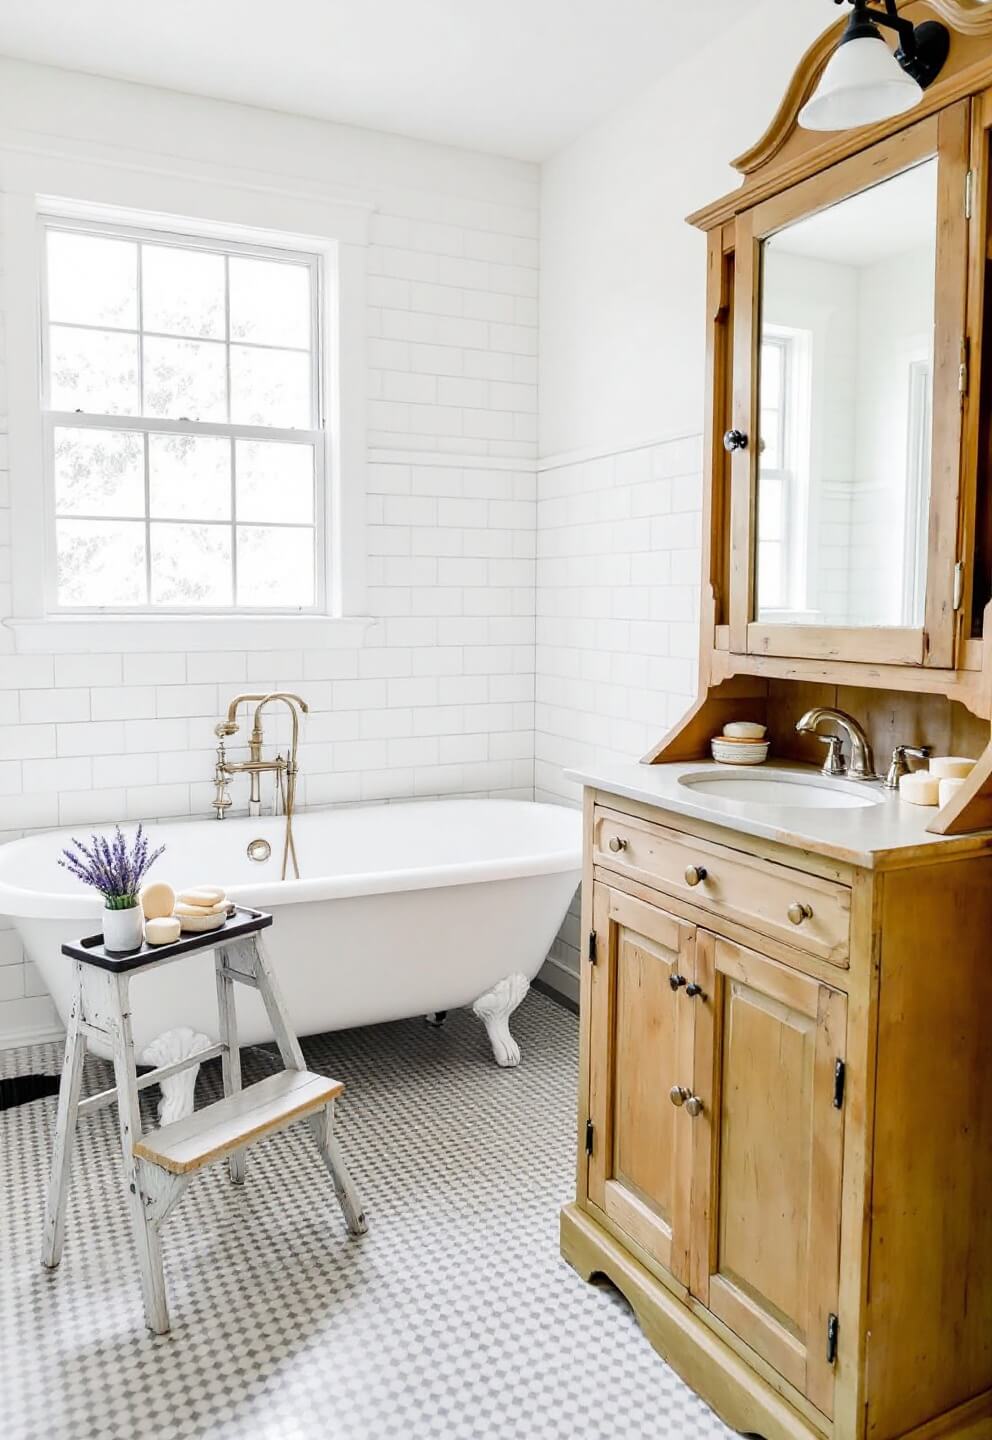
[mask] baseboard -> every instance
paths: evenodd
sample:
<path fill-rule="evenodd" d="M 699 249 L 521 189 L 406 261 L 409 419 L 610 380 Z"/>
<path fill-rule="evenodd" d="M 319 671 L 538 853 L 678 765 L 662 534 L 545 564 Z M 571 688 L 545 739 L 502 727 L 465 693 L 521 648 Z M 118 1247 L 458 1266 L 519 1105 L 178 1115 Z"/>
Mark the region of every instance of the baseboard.
<path fill-rule="evenodd" d="M 532 985 L 533 989 L 573 1015 L 579 1015 L 579 1004 L 544 980 L 537 978 Z"/>
<path fill-rule="evenodd" d="M 545 962 L 535 982 L 562 997 L 573 1006 L 577 1007 L 579 1000 L 579 977 L 560 959 L 550 955 Z"/>
<path fill-rule="evenodd" d="M 30 1028 L 4 1034 L 0 1032 L 0 1052 L 64 1040 L 65 1032 L 62 1026 L 47 1025 L 42 1027 Z"/>

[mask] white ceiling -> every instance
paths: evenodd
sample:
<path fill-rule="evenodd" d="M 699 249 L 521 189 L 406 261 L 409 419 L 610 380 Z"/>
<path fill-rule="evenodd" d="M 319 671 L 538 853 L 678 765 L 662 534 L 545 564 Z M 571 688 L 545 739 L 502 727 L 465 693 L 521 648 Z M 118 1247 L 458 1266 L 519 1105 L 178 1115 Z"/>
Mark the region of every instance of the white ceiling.
<path fill-rule="evenodd" d="M 1 0 L 0 53 L 73 69 L 384 130 L 525 159 L 542 160 L 678 63 L 687 50 L 700 47 L 740 10 L 740 0 L 449 0 L 83 0 Z"/>

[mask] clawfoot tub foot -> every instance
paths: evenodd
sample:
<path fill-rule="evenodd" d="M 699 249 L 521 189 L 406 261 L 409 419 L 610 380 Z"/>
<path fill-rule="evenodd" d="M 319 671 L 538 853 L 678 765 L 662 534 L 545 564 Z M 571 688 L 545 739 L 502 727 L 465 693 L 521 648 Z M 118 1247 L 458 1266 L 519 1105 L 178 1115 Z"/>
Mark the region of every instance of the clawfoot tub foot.
<path fill-rule="evenodd" d="M 430 1012 L 424 1017 L 426 1024 L 432 1028 L 441 1029 L 444 1024 L 447 1017 L 447 1011 L 443 1010 L 442 1011 Z"/>
<path fill-rule="evenodd" d="M 520 1061 L 520 1049 L 509 1029 L 509 1018 L 524 999 L 530 987 L 529 982 L 524 975 L 517 973 L 509 976 L 500 981 L 489 991 L 477 1000 L 472 1007 L 474 1014 L 484 1022 L 497 1065 L 508 1068 L 517 1066 Z"/>
<path fill-rule="evenodd" d="M 159 1036 L 146 1047 L 140 1058 L 141 1063 L 158 1068 L 186 1058 L 209 1047 L 212 1043 L 206 1036 L 184 1026 L 166 1032 Z M 174 1075 L 166 1077 L 159 1083 L 161 1097 L 158 1108 L 159 1125 L 165 1125 L 193 1114 L 195 1085 L 200 1066 L 194 1065 Z"/>

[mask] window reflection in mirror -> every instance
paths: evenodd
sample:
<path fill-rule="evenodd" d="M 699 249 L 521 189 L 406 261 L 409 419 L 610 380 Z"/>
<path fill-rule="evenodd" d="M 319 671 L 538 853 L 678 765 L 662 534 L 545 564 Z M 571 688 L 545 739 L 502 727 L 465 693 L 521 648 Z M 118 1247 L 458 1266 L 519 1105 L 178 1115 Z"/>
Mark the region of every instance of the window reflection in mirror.
<path fill-rule="evenodd" d="M 933 159 L 784 229 L 762 245 L 757 534 L 757 619 L 764 623 L 846 626 L 923 626 L 929 497 L 937 191 L 937 162 Z"/>

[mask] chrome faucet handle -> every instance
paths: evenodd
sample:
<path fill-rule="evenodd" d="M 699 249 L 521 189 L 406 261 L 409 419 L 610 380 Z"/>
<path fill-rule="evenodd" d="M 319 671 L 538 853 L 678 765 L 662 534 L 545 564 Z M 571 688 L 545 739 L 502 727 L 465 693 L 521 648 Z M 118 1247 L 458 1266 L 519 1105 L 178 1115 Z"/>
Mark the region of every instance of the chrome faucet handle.
<path fill-rule="evenodd" d="M 903 775 L 910 773 L 910 768 L 906 761 L 908 756 L 921 759 L 928 759 L 932 752 L 932 747 L 928 746 L 915 747 L 907 745 L 899 745 L 894 748 L 890 765 L 884 781 L 885 788 L 892 789 L 898 789 L 899 783 Z"/>
<path fill-rule="evenodd" d="M 827 747 L 827 754 L 820 772 L 829 776 L 842 776 L 846 774 L 847 768 L 842 749 L 843 742 L 841 736 L 812 732 L 812 737 Z"/>

